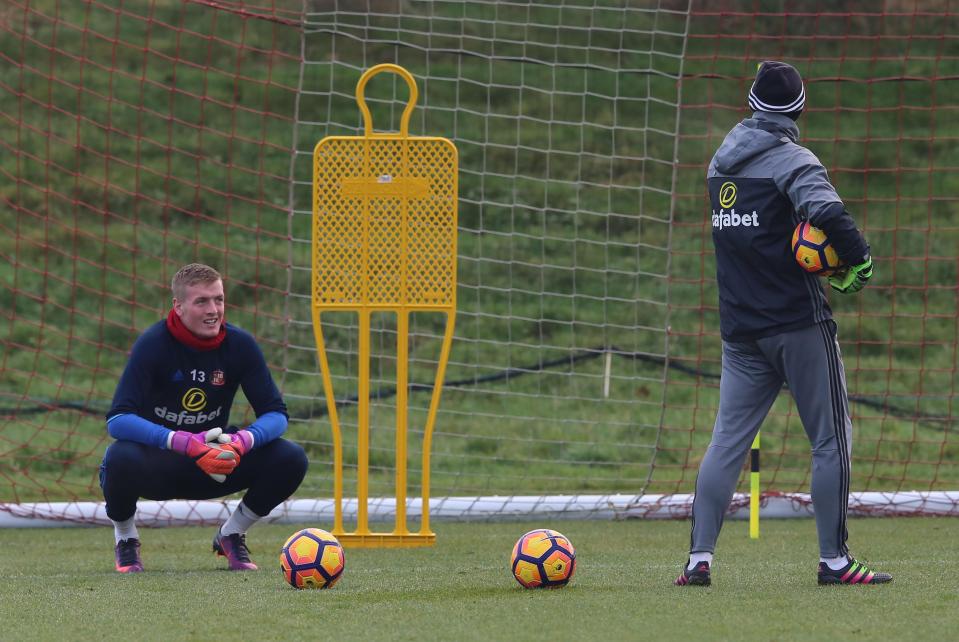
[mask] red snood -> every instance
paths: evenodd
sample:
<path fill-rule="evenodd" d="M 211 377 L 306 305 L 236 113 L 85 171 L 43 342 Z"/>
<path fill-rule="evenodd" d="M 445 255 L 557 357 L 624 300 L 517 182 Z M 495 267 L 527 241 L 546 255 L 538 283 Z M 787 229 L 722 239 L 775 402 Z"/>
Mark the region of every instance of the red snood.
<path fill-rule="evenodd" d="M 225 338 L 226 334 L 225 321 L 221 322 L 221 327 L 216 337 L 207 339 L 198 337 L 191 332 L 182 322 L 180 318 L 172 308 L 166 318 L 166 325 L 168 329 L 175 338 L 182 343 L 191 348 L 200 351 L 208 351 L 213 350 L 219 347 Z"/>

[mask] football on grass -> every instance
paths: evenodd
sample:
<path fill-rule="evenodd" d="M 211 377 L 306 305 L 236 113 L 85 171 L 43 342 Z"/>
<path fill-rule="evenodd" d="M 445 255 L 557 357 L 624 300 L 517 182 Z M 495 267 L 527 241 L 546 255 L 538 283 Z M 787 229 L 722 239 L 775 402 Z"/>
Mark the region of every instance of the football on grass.
<path fill-rule="evenodd" d="M 318 589 L 332 588 L 341 577 L 345 564 L 344 550 L 335 536 L 324 530 L 317 528 L 307 528 L 293 534 L 283 545 L 280 556 L 281 568 L 285 579 L 293 587 L 299 589 L 313 588 Z"/>
<path fill-rule="evenodd" d="M 840 259 L 825 233 L 820 229 L 811 225 L 808 221 L 803 221 L 795 228 L 791 242 L 791 249 L 796 260 L 803 269 L 810 273 L 822 276 L 829 276 L 844 265 Z"/>
<path fill-rule="evenodd" d="M 514 546 L 511 557 L 511 570 L 516 580 L 525 588 L 559 588 L 565 586 L 572 578 L 576 565 L 575 549 L 569 539 L 557 531 L 546 529 L 536 529 L 521 536 Z"/>

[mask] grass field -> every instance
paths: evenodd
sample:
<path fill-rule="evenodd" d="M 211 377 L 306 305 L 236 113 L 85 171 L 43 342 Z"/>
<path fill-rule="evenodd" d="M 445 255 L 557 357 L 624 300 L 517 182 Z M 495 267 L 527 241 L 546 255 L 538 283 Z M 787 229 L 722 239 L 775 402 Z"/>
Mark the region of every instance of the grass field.
<path fill-rule="evenodd" d="M 801 138 L 819 156 L 872 243 L 877 275 L 862 295 L 835 300 L 856 424 L 853 490 L 934 490 L 959 488 L 956 401 L 959 153 L 954 44 L 959 18 L 933 1 L 926 15 L 908 3 L 818 2 L 805 13 L 783 12 L 784 0 L 694 4 L 687 38 L 664 35 L 685 32 L 685 14 L 618 1 L 317 3 L 305 49 L 313 63 L 300 70 L 301 30 L 201 2 L 106 3 L 29 0 L 0 10 L 0 199 L 7 211 L 0 221 L 0 501 L 101 500 L 95 472 L 107 442 L 103 418 L 132 340 L 165 312 L 171 272 L 190 259 L 214 263 L 228 275 L 229 318 L 259 337 L 291 407 L 290 437 L 307 447 L 313 467 L 297 498 L 330 496 L 330 432 L 308 323 L 309 273 L 287 269 L 308 264 L 309 167 L 289 179 L 295 123 L 301 153 L 322 136 L 358 133 L 353 90 L 359 71 L 379 61 L 397 61 L 423 82 L 410 133 L 450 136 L 460 148 L 459 316 L 450 379 L 477 380 L 445 391 L 433 452 L 433 495 L 563 492 L 689 492 L 714 418 L 719 343 L 703 170 L 720 138 L 741 117 L 752 64 L 766 55 L 798 60 L 810 81 Z M 143 529 L 145 574 L 127 577 L 113 572 L 111 531 L 101 528 L 0 530 L 0 641 L 5 640 L 758 640 L 941 640 L 959 627 L 959 590 L 951 574 L 959 519 L 855 519 L 850 526 L 853 551 L 896 579 L 884 587 L 817 587 L 815 529 L 811 519 L 765 521 L 760 541 L 748 540 L 744 521 L 726 524 L 710 589 L 672 587 L 688 542 L 688 522 L 666 521 L 434 524 L 439 540 L 431 550 L 348 550 L 345 576 L 332 591 L 296 591 L 283 583 L 276 554 L 296 525 L 259 525 L 249 535 L 259 573 L 230 574 L 209 551 L 211 528 Z M 525 591 L 510 577 L 507 560 L 518 535 L 544 525 L 564 532 L 578 548 L 578 571 L 570 587 L 557 591 Z M 763 429 L 763 490 L 808 489 L 808 441 L 785 394 Z M 603 364 L 598 358 L 537 370 L 538 362 L 608 345 L 654 357 L 665 350 L 674 366 L 617 355 L 609 399 L 600 399 Z M 391 494 L 393 432 L 374 431 L 373 493 Z M 428 380 L 432 326 L 425 321 L 415 342 L 414 380 Z M 389 11 L 324 11 L 328 5 L 402 6 L 402 22 Z M 396 111 L 389 83 L 370 89 L 380 113 Z M 356 345 L 345 330 L 329 341 L 343 356 Z M 389 383 L 392 365 L 380 359 L 374 367 L 377 386 Z M 392 426 L 390 399 L 377 406 L 377 426 Z M 589 34 L 550 27 L 589 19 Z M 526 367 L 522 376 L 487 381 L 483 375 Z M 425 395 L 416 394 L 413 413 L 421 425 Z M 356 423 L 355 405 L 341 412 L 347 428 Z M 275 0 L 268 4 L 300 10 L 301 0 Z"/>
<path fill-rule="evenodd" d="M 304 639 L 372 640 L 869 640 L 941 640 L 959 625 L 959 591 L 949 571 L 955 554 L 956 518 L 853 519 L 849 541 L 862 560 L 895 576 L 890 585 L 866 587 L 817 587 L 814 521 L 810 519 L 764 521 L 760 540 L 749 540 L 745 521 L 728 522 L 721 537 L 711 588 L 671 586 L 687 550 L 688 522 L 668 521 L 436 524 L 437 545 L 430 549 L 384 550 L 347 549 L 346 569 L 340 583 L 329 591 L 297 591 L 284 584 L 276 557 L 282 542 L 298 525 L 258 525 L 251 531 L 250 542 L 259 572 L 230 574 L 209 551 L 210 527 L 141 530 L 145 574 L 121 577 L 112 570 L 112 532 L 103 528 L 5 530 L 0 537 L 0 640 L 281 640 Z M 511 577 L 507 563 L 514 540 L 525 531 L 543 526 L 563 531 L 577 547 L 578 567 L 571 585 L 556 591 L 525 591 Z"/>

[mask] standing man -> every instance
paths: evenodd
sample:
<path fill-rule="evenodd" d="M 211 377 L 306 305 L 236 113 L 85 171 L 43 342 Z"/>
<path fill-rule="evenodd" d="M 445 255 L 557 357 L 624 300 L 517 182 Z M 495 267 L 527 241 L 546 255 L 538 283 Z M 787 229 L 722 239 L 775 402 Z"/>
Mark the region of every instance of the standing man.
<path fill-rule="evenodd" d="M 115 528 L 115 563 L 118 573 L 141 572 L 140 540 L 134 519 L 138 499 L 211 499 L 246 490 L 242 501 L 213 537 L 213 552 L 227 558 L 230 570 L 255 570 L 245 540 L 247 529 L 294 493 L 303 479 L 309 462 L 303 448 L 280 437 L 287 428 L 287 410 L 254 337 L 224 320 L 225 297 L 221 275 L 210 266 L 194 263 L 183 267 L 172 277 L 172 307 L 166 319 L 151 326 L 135 341 L 107 416 L 107 431 L 116 441 L 107 448 L 100 470 L 100 482 L 106 502 L 106 511 Z M 226 433 L 233 399 L 240 386 L 256 415 L 256 421 L 239 431 L 234 426 Z"/>
<path fill-rule="evenodd" d="M 811 491 L 820 548 L 818 584 L 868 584 L 890 582 L 891 575 L 872 571 L 848 554 L 846 518 L 851 468 L 851 425 L 843 364 L 837 339 L 837 329 L 819 279 L 803 270 L 791 255 L 790 240 L 794 228 L 804 219 L 824 231 L 847 267 L 827 279 L 833 289 L 842 294 L 858 292 L 873 274 L 869 248 L 828 178 L 826 170 L 814 154 L 797 143 L 800 134 L 796 124 L 805 104 L 804 86 L 798 70 L 783 62 L 762 62 L 746 101 L 754 113 L 727 134 L 708 167 L 707 180 L 712 210 L 712 237 L 715 246 L 721 333 L 723 343 L 719 406 L 710 444 L 700 466 L 693 504 L 690 554 L 676 585 L 710 585 L 711 558 L 748 449 L 784 383 L 789 387 L 811 445 L 812 459 Z"/>

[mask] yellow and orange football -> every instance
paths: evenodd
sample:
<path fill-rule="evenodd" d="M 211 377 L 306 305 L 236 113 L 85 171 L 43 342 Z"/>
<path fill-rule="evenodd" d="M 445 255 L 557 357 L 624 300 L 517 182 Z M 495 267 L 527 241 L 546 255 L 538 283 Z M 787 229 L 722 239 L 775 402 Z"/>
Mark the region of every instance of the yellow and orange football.
<path fill-rule="evenodd" d="M 335 536 L 324 530 L 317 528 L 307 528 L 294 533 L 283 545 L 280 555 L 281 569 L 286 580 L 293 587 L 299 589 L 311 588 L 316 589 L 324 589 L 333 587 L 342 575 L 345 565 L 344 550 Z"/>
<path fill-rule="evenodd" d="M 514 546 L 511 557 L 511 570 L 516 580 L 525 588 L 559 588 L 565 586 L 572 579 L 576 566 L 575 550 L 570 540 L 560 533 L 549 529 L 536 529 L 521 536 Z"/>
<path fill-rule="evenodd" d="M 792 252 L 799 265 L 808 272 L 820 276 L 829 276 L 844 266 L 831 243 L 825 233 L 820 229 L 811 225 L 808 221 L 802 221 L 795 229 L 792 236 L 791 245 Z"/>

